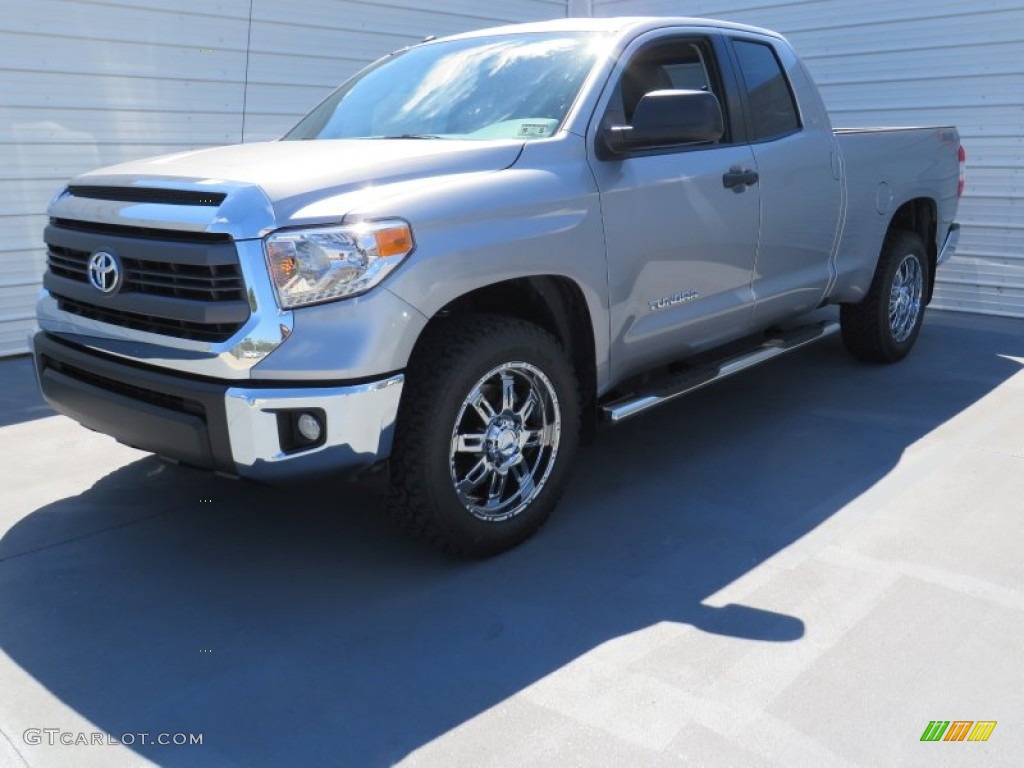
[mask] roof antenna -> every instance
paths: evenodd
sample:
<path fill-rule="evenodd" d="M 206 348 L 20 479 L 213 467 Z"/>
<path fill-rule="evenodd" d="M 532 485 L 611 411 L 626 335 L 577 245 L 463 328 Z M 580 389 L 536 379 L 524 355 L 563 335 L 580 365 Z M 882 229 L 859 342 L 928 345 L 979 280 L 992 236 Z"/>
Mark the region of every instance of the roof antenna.
<path fill-rule="evenodd" d="M 432 34 L 423 38 L 421 41 L 423 43 L 429 42 L 434 40 L 437 39 L 437 35 Z"/>

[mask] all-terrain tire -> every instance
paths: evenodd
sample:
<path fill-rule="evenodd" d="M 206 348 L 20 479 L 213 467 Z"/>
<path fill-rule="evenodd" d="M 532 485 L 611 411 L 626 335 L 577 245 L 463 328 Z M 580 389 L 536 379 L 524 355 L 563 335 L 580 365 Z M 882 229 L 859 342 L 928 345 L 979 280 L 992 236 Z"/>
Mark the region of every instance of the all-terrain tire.
<path fill-rule="evenodd" d="M 515 546 L 531 536 L 547 519 L 564 490 L 579 441 L 580 401 L 577 378 L 566 353 L 556 339 L 540 327 L 518 319 L 489 315 L 474 315 L 439 321 L 417 346 L 407 370 L 390 463 L 389 511 L 401 529 L 453 555 L 484 558 Z"/>
<path fill-rule="evenodd" d="M 910 352 L 919 334 L 924 314 L 929 281 L 929 262 L 923 242 L 917 233 L 901 230 L 893 230 L 886 235 L 877 268 L 867 295 L 859 304 L 842 304 L 840 311 L 841 332 L 844 344 L 849 353 L 863 361 L 889 363 L 901 360 Z"/>

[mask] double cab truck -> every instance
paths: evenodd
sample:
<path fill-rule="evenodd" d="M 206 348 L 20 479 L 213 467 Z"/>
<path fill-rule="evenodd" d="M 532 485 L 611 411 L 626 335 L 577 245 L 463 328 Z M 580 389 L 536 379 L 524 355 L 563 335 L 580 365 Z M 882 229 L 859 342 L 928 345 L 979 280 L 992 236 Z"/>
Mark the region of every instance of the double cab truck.
<path fill-rule="evenodd" d="M 426 41 L 385 56 L 344 83 L 280 140 L 179 153 L 100 169 L 74 178 L 49 204 L 47 264 L 33 345 L 40 388 L 52 407 L 89 428 L 180 463 L 267 482 L 386 469 L 389 509 L 403 528 L 452 553 L 484 557 L 514 546 L 539 529 L 562 494 L 581 437 L 599 420 L 616 422 L 835 332 L 856 359 L 885 363 L 906 357 L 917 339 L 938 266 L 957 246 L 964 153 L 955 127 L 834 129 L 809 74 L 785 39 L 767 30 L 700 18 L 568 19 L 504 27 Z"/>

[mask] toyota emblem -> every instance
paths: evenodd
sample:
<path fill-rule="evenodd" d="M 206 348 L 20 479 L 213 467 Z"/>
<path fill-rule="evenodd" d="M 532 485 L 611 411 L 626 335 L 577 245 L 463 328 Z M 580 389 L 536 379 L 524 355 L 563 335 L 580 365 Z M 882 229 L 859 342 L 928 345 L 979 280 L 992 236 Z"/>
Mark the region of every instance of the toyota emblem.
<path fill-rule="evenodd" d="M 87 268 L 89 280 L 92 286 L 104 294 L 112 294 L 120 287 L 121 279 L 121 267 L 118 259 L 114 254 L 104 251 L 97 251 L 90 257 Z"/>

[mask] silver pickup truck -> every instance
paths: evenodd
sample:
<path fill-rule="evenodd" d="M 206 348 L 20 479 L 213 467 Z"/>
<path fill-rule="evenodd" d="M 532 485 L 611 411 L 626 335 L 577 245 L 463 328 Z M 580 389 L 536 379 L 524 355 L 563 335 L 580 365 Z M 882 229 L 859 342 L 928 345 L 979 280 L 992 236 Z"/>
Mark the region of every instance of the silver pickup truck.
<path fill-rule="evenodd" d="M 938 266 L 956 246 L 964 154 L 954 127 L 834 130 L 806 69 L 783 38 L 766 30 L 695 18 L 574 19 L 498 28 L 424 42 L 382 58 L 342 85 L 280 141 L 193 151 L 114 166 L 77 177 L 51 201 L 45 237 L 48 261 L 33 344 L 40 389 L 54 409 L 118 440 L 184 464 L 266 481 L 386 468 L 390 509 L 403 528 L 453 553 L 482 557 L 515 546 L 543 524 L 563 491 L 580 439 L 596 421 L 623 419 L 836 331 L 855 358 L 883 363 L 901 360 L 915 344 Z M 828 304 L 839 305 L 838 322 L 806 319 Z"/>

